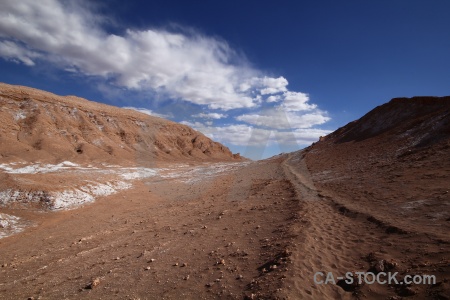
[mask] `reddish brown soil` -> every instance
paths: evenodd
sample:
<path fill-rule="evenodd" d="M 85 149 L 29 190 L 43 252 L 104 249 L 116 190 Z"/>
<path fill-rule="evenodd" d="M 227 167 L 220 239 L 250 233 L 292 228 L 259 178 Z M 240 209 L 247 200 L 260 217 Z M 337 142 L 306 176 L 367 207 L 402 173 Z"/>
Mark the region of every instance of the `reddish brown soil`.
<path fill-rule="evenodd" d="M 34 212 L 27 210 L 7 210 L 3 211 L 35 221 L 37 226 L 16 235 L 0 240 L 1 262 L 6 265 L 1 269 L 0 294 L 2 299 L 18 299 L 32 297 L 46 299 L 100 299 L 104 298 L 131 299 L 180 299 L 241 298 L 253 295 L 270 298 L 282 292 L 283 279 L 289 268 L 290 254 L 294 247 L 295 238 L 289 226 L 298 221 L 299 202 L 291 183 L 285 177 L 280 161 L 272 160 L 267 162 L 253 163 L 212 178 L 205 177 L 198 181 L 184 183 L 176 179 L 153 179 L 139 184 L 132 190 L 101 199 L 95 203 L 76 210 L 50 213 Z M 99 279 L 99 285 L 92 289 L 87 288 L 93 279 Z"/>
<path fill-rule="evenodd" d="M 436 275 L 438 283 L 434 286 L 426 285 L 412 285 L 407 292 L 404 286 L 366 286 L 354 292 L 370 297 L 392 295 L 397 297 L 412 294 L 407 298 L 416 299 L 449 299 L 450 291 L 449 275 L 450 245 L 450 97 L 437 98 L 427 97 L 418 97 L 410 99 L 403 98 L 395 99 L 331 134 L 304 151 L 309 171 L 321 198 L 332 207 L 342 222 L 352 222 L 354 227 L 348 233 L 355 236 L 354 253 L 346 259 L 353 260 L 355 264 L 364 264 L 359 270 L 367 269 L 365 258 L 369 255 L 378 259 L 393 260 L 398 263 L 397 269 L 402 275 L 431 274 Z M 341 245 L 349 245 L 344 240 Z"/>

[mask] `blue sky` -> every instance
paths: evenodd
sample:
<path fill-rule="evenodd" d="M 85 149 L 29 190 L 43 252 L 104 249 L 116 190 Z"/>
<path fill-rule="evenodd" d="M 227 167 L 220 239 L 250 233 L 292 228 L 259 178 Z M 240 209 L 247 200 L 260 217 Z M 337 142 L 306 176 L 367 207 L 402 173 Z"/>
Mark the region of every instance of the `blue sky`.
<path fill-rule="evenodd" d="M 226 145 L 233 151 L 257 159 L 305 147 L 323 135 L 358 118 L 375 107 L 399 96 L 432 95 L 450 95 L 450 2 L 446 0 L 424 1 L 407 0 L 385 1 L 150 1 L 107 1 L 7 0 L 0 3 L 0 81 L 34 87 L 63 95 L 77 95 L 91 100 L 124 107 L 139 108 L 146 112 L 189 125 Z"/>

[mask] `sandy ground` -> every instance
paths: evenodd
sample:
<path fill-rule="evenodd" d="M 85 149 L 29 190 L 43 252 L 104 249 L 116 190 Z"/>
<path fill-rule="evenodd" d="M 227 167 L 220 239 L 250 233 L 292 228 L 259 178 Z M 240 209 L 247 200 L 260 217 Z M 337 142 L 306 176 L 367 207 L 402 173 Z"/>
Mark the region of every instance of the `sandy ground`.
<path fill-rule="evenodd" d="M 428 231 L 426 227 L 416 232 L 413 225 L 402 232 L 404 221 L 399 225 L 387 214 L 392 222 L 387 225 L 364 210 L 365 204 L 349 208 L 338 201 L 342 195 L 330 188 L 317 188 L 318 180 L 309 170 L 301 151 L 264 161 L 195 168 L 191 166 L 180 166 L 176 177 L 174 172 L 135 181 L 133 188 L 100 198 L 93 203 L 74 210 L 51 212 L 22 209 L 1 209 L 2 213 L 17 216 L 35 224 L 18 233 L 0 240 L 0 298 L 9 299 L 151 299 L 375 299 L 449 299 L 449 264 L 450 243 L 447 229 Z M 316 284 L 313 279 L 316 272 L 332 272 L 337 277 L 349 272 L 375 270 L 399 272 L 399 279 L 408 274 L 428 274 L 437 276 L 435 285 L 370 285 Z"/>

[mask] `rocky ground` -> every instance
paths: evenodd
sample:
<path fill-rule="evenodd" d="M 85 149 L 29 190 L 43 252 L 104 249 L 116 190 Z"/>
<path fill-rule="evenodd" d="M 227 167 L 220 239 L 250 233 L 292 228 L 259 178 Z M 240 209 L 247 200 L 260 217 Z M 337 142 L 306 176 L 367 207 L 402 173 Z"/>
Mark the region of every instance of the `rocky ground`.
<path fill-rule="evenodd" d="M 234 298 L 256 295 L 270 297 L 282 293 L 283 281 L 289 271 L 290 256 L 295 247 L 295 237 L 289 225 L 298 221 L 299 201 L 290 181 L 285 178 L 282 165 L 276 160 L 266 162 L 244 163 L 240 166 L 233 165 L 219 173 L 208 172 L 204 168 L 198 176 L 183 176 L 153 177 L 135 184 L 135 188 L 105 197 L 94 203 L 75 210 L 48 213 L 26 210 L 3 210 L 7 213 L 32 221 L 35 225 L 18 234 L 0 240 L 2 263 L 0 289 L 1 298 L 14 299 L 32 297 L 45 299 L 82 298 L 94 299 L 109 298 L 152 299 L 156 298 L 177 299 L 181 298 L 202 299 L 227 297 Z"/>
<path fill-rule="evenodd" d="M 0 240 L 1 263 L 0 294 L 3 299 L 26 299 L 30 297 L 45 299 L 211 299 L 218 298 L 241 299 L 364 299 L 446 299 L 449 291 L 449 241 L 444 228 L 439 236 L 432 232 L 406 230 L 387 216 L 382 221 L 362 210 L 365 206 L 350 209 L 338 201 L 340 193 L 318 188 L 304 158 L 305 151 L 278 157 L 264 161 L 206 167 L 178 166 L 180 175 L 168 172 L 165 177 L 154 176 L 134 182 L 134 188 L 101 198 L 93 203 L 74 210 L 51 212 L 16 209 L 2 209 L 4 213 L 18 216 L 35 224 L 20 233 Z M 315 272 L 332 272 L 337 277 L 349 272 L 376 270 L 399 272 L 399 279 L 408 274 L 423 274 L 436 275 L 438 281 L 433 285 L 344 285 L 336 280 L 336 284 L 318 284 L 313 281 Z"/>
<path fill-rule="evenodd" d="M 355 287 L 353 293 L 370 297 L 409 297 L 415 299 L 449 299 L 450 291 L 449 275 L 450 241 L 450 97 L 416 97 L 411 99 L 399 98 L 376 108 L 358 120 L 348 124 L 306 149 L 303 154 L 308 168 L 308 173 L 318 191 L 318 196 L 336 211 L 332 227 L 353 224 L 345 230 L 351 241 L 338 243 L 353 248 L 353 254 L 345 258 L 353 257 L 354 264 L 362 264 L 355 269 L 364 270 L 377 261 L 396 262 L 393 271 L 398 271 L 401 276 L 431 274 L 437 277 L 436 285 L 404 285 Z M 335 231 L 333 236 L 340 236 Z"/>

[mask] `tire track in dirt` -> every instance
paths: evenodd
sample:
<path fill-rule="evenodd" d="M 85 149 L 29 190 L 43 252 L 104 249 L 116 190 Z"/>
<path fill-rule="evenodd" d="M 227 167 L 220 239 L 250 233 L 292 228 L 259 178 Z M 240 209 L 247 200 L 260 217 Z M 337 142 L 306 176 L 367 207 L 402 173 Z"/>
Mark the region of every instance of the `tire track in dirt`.
<path fill-rule="evenodd" d="M 302 152 L 289 155 L 283 164 L 286 176 L 292 183 L 301 202 L 303 208 L 300 214 L 300 222 L 295 225 L 293 230 L 299 234 L 299 239 L 296 247 L 292 254 L 293 268 L 293 273 L 286 285 L 292 287 L 287 289 L 286 297 L 290 299 L 352 299 L 351 293 L 346 292 L 338 286 L 333 284 L 315 284 L 314 279 L 315 272 L 322 272 L 325 276 L 318 276 L 317 280 L 325 280 L 326 272 L 332 272 L 335 277 L 344 276 L 346 272 L 355 271 L 358 267 L 352 258 L 359 257 L 364 253 L 357 249 L 364 241 L 354 223 L 349 222 L 349 218 L 337 212 L 331 205 L 329 200 L 320 197 L 309 174 L 306 164 L 301 157 Z"/>

